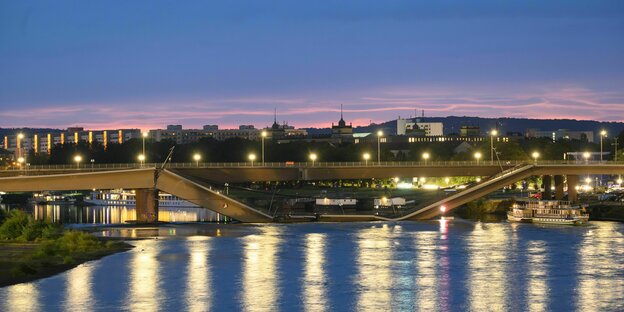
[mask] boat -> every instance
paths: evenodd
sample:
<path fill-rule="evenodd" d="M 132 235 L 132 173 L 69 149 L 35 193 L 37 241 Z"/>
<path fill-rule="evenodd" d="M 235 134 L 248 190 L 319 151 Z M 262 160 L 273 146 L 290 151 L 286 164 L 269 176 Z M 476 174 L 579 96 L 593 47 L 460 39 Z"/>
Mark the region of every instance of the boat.
<path fill-rule="evenodd" d="M 515 203 L 510 209 L 507 214 L 508 220 L 512 222 L 537 223 L 548 224 L 575 225 L 579 225 L 588 223 L 589 215 L 586 210 L 586 206 L 577 204 L 573 204 L 568 201 L 550 200 L 532 200 L 528 201 Z"/>
<path fill-rule="evenodd" d="M 87 204 L 98 206 L 119 206 L 132 207 L 136 206 L 136 196 L 134 191 L 124 190 L 119 190 L 101 191 L 92 191 L 90 196 L 84 199 Z M 159 192 L 158 199 L 158 203 L 159 207 L 168 207 L 191 208 L 200 208 L 200 206 L 179 198 L 173 195 L 167 193 Z"/>
<path fill-rule="evenodd" d="M 30 201 L 34 204 L 40 204 L 63 205 L 72 205 L 78 203 L 78 198 L 82 196 L 82 195 L 78 193 L 72 194 L 56 194 L 48 192 L 44 192 L 42 193 L 34 193 Z"/>

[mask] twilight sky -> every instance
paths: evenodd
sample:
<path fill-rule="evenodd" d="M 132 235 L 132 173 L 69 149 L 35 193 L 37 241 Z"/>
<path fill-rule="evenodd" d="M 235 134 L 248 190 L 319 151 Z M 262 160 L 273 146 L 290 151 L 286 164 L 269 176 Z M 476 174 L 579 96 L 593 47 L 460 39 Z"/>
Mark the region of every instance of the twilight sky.
<path fill-rule="evenodd" d="M 271 125 L 274 106 L 278 108 L 278 119 L 298 127 L 327 126 L 338 120 L 340 103 L 345 105 L 345 120 L 360 125 L 413 115 L 416 108 L 431 116 L 461 115 L 491 117 L 565 118 L 624 121 L 624 0 L 513 0 L 433 1 L 400 0 L 228 1 L 12 1 L 0 0 L 0 127 L 53 127 L 82 126 L 94 129 L 125 127 L 148 129 L 175 123 L 194 128 L 209 123 L 231 128 L 240 124 Z"/>

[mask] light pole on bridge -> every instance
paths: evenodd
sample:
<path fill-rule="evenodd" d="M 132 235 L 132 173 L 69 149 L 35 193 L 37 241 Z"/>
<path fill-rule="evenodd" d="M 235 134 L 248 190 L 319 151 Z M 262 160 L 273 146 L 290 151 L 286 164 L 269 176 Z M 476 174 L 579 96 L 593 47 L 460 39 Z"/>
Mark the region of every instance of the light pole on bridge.
<path fill-rule="evenodd" d="M 493 164 L 494 162 L 494 136 L 495 138 L 498 134 L 498 130 L 494 129 L 490 131 L 490 140 L 491 146 L 490 150 L 491 154 L 490 159 L 490 163 Z"/>
<path fill-rule="evenodd" d="M 380 152 L 380 148 L 381 138 L 383 137 L 383 133 L 380 129 L 377 133 L 378 140 L 377 140 L 378 145 L 377 154 L 377 162 L 379 166 L 380 164 L 380 156 L 381 156 Z"/>
<path fill-rule="evenodd" d="M 603 159 L 603 138 L 607 136 L 607 134 L 606 130 L 602 130 L 600 133 L 600 160 L 602 163 Z"/>
<path fill-rule="evenodd" d="M 268 134 L 266 130 L 265 132 L 264 129 L 261 133 L 262 151 L 262 164 L 264 167 L 265 163 L 265 145 L 264 141 Z"/>

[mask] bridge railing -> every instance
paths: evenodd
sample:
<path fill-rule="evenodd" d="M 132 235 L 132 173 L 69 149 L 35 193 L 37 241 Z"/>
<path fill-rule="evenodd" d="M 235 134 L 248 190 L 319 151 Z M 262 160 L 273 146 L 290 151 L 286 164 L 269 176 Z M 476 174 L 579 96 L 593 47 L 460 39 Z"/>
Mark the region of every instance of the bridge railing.
<path fill-rule="evenodd" d="M 506 169 L 512 168 L 521 164 L 551 165 L 624 165 L 624 161 L 611 161 L 557 160 L 540 160 L 536 162 L 532 161 L 512 160 L 504 160 L 499 162 L 481 161 L 476 161 L 386 161 L 378 162 L 374 161 L 344 162 L 266 162 L 263 164 L 259 162 L 185 162 L 171 163 L 167 164 L 166 168 L 263 168 L 281 168 L 350 167 L 403 167 L 407 166 L 424 167 L 440 167 L 477 166 L 484 167 L 501 166 Z M 37 165 L 25 165 L 21 167 L 11 167 L 4 169 L 12 171 L 33 170 L 80 170 L 84 171 L 95 170 L 128 169 L 153 168 L 162 166 L 158 163 L 81 163 L 79 164 Z"/>

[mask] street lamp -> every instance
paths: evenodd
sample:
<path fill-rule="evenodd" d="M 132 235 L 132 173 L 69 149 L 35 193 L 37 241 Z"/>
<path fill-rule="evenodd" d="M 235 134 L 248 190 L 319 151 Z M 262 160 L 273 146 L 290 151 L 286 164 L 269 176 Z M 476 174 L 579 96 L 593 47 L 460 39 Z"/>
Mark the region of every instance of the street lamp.
<path fill-rule="evenodd" d="M 24 162 L 25 162 L 25 158 L 23 157 L 18 157 L 17 161 L 19 165 L 20 169 L 22 167 Z"/>
<path fill-rule="evenodd" d="M 383 131 L 379 130 L 377 133 L 378 141 L 378 149 L 377 151 L 378 165 L 380 165 L 380 142 L 381 138 L 383 135 Z"/>
<path fill-rule="evenodd" d="M 586 163 L 587 163 L 590 157 L 590 153 L 588 152 L 584 152 L 583 154 L 583 158 L 584 158 Z"/>
<path fill-rule="evenodd" d="M 139 154 L 138 157 L 137 157 L 140 162 L 141 166 L 142 168 L 143 166 L 143 164 L 145 160 L 145 155 L 143 154 Z"/>
<path fill-rule="evenodd" d="M 619 177 L 616 181 L 617 184 L 621 186 L 623 182 L 624 181 L 620 178 Z"/>
<path fill-rule="evenodd" d="M 314 166 L 315 162 L 317 159 L 317 154 L 313 153 L 312 152 L 309 156 L 309 158 L 312 162 L 312 166 Z"/>
<path fill-rule="evenodd" d="M 370 159 L 370 155 L 369 153 L 365 153 L 363 154 L 363 158 L 365 161 L 365 162 L 366 167 L 369 159 Z"/>
<path fill-rule="evenodd" d="M 199 153 L 195 153 L 193 156 L 193 158 L 196 162 L 196 166 L 199 167 L 199 162 L 201 158 L 201 155 Z"/>
<path fill-rule="evenodd" d="M 266 130 L 265 132 L 264 129 L 261 133 L 262 149 L 262 163 L 263 167 L 265 163 L 265 150 L 264 141 L 268 134 Z"/>
<path fill-rule="evenodd" d="M 479 162 L 482 157 L 482 154 L 480 152 L 476 152 L 475 154 L 474 152 L 474 157 L 477 161 L 477 165 L 479 165 Z"/>
<path fill-rule="evenodd" d="M 74 157 L 74 161 L 76 162 L 77 166 L 78 169 L 80 164 L 80 163 L 82 160 L 82 156 L 78 155 L 77 155 L 75 156 Z"/>
<path fill-rule="evenodd" d="M 606 137 L 607 135 L 607 134 L 606 130 L 602 130 L 600 133 L 600 160 L 602 163 L 603 159 L 603 137 Z"/>
<path fill-rule="evenodd" d="M 145 141 L 148 136 L 148 132 L 146 131 L 144 132 L 142 132 L 142 155 L 145 155 Z"/>
<path fill-rule="evenodd" d="M 490 131 L 491 141 L 491 155 L 490 160 L 492 165 L 494 161 L 494 141 L 494 137 L 498 135 L 498 131 L 495 129 L 494 129 Z"/>
<path fill-rule="evenodd" d="M 425 165 L 427 165 L 427 161 L 430 157 L 430 154 L 426 152 L 422 154 L 422 158 L 424 159 L 425 163 Z"/>
<path fill-rule="evenodd" d="M 248 155 L 248 159 L 250 160 L 251 164 L 252 167 L 253 165 L 253 164 L 256 159 L 256 155 L 252 153 Z"/>
<path fill-rule="evenodd" d="M 17 136 L 16 144 L 17 152 L 18 156 L 22 156 L 21 147 L 21 140 L 24 138 L 24 134 L 22 133 L 18 133 Z"/>
<path fill-rule="evenodd" d="M 532 157 L 534 160 L 535 164 L 537 164 L 537 160 L 540 155 L 539 152 L 536 151 L 532 153 Z"/>

